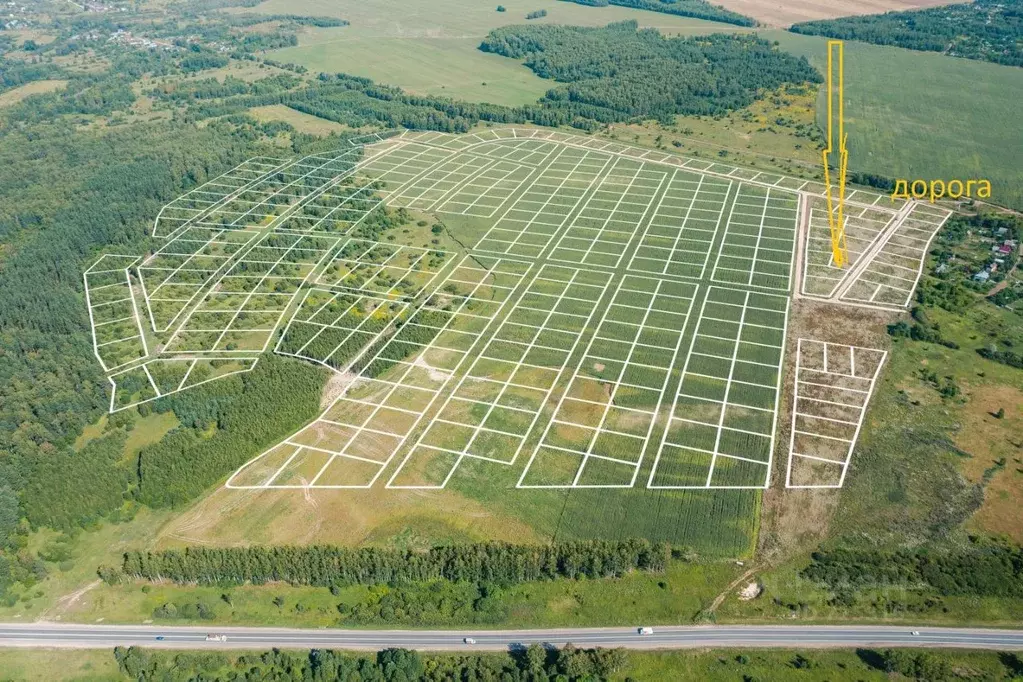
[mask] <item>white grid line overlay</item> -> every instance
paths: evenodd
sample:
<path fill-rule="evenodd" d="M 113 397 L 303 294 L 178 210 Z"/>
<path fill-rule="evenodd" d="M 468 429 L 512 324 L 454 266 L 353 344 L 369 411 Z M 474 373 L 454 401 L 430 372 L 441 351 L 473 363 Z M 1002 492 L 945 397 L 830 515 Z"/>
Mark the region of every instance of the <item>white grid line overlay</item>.
<path fill-rule="evenodd" d="M 592 186 L 611 163 L 613 157 L 587 152 L 581 154 L 568 148 L 560 148 L 550 164 L 533 180 L 525 192 L 516 199 L 475 246 L 473 250 L 513 256 L 537 257 L 547 248 L 551 241 L 582 201 Z"/>
<path fill-rule="evenodd" d="M 531 270 L 531 264 L 513 259 L 489 259 L 489 266 L 481 268 L 473 257 L 467 255 L 437 289 L 445 292 L 452 281 L 464 282 L 460 295 L 435 293 L 433 305 L 418 309 L 399 330 L 378 346 L 372 358 L 359 357 L 359 374 L 317 420 L 244 465 L 227 481 L 228 488 L 368 488 L 373 486 L 470 355 L 468 351 L 504 309 L 512 292 Z M 307 466 L 306 459 L 317 466 L 293 484 L 289 467 Z M 268 465 L 266 472 L 256 471 L 259 483 L 244 483 L 252 468 Z M 416 331 L 424 327 L 433 332 L 427 343 L 416 341 Z M 469 339 L 461 348 L 446 344 L 449 337 Z M 447 367 L 431 366 L 430 361 L 448 363 Z M 402 351 L 415 346 L 414 357 Z M 476 296 L 492 296 L 489 301 Z"/>
<path fill-rule="evenodd" d="M 634 486 L 664 400 L 664 394 L 680 352 L 684 330 L 695 299 L 696 285 L 627 275 L 615 291 L 615 295 L 558 403 L 517 484 L 518 488 L 630 488 Z M 537 457 L 543 458 L 579 460 L 574 472 L 567 466 L 571 479 L 555 483 L 529 482 Z M 587 467 L 591 462 L 624 477 L 619 481 L 589 482 Z M 551 434 L 561 427 L 586 438 L 582 446 L 561 445 Z M 610 351 L 625 351 L 622 359 L 611 360 L 603 354 L 618 355 Z"/>
<path fill-rule="evenodd" d="M 741 182 L 738 191 L 733 201 L 711 277 L 714 282 L 763 288 L 788 292 L 794 255 L 798 216 L 798 196 L 792 192 L 758 187 Z"/>
<path fill-rule="evenodd" d="M 672 173 L 668 188 L 662 196 L 654 213 L 628 266 L 629 271 L 652 275 L 671 275 L 703 280 L 713 244 L 723 219 L 728 196 L 733 185 L 732 181 L 723 182 L 705 175 L 689 173 L 675 169 Z"/>
<path fill-rule="evenodd" d="M 249 353 L 265 351 L 273 333 L 300 287 L 334 249 L 342 238 L 277 231 L 267 233 L 220 277 L 209 291 L 203 302 L 188 314 L 166 344 L 165 351 L 179 354 L 196 353 Z M 238 344 L 230 339 L 248 337 L 247 348 L 229 348 Z"/>
<path fill-rule="evenodd" d="M 130 364 L 150 354 L 131 284 L 130 268 L 139 261 L 139 257 L 117 254 L 104 254 L 83 273 L 83 283 L 92 334 L 93 352 L 106 373 Z"/>
<path fill-rule="evenodd" d="M 251 371 L 258 363 L 259 357 L 241 357 L 228 360 L 159 358 L 148 361 L 141 366 L 113 373 L 107 377 L 111 387 L 111 396 L 109 410 L 111 414 L 201 385 L 232 375 Z M 150 390 L 131 394 L 126 399 L 122 399 L 123 392 L 120 385 L 126 382 L 124 377 L 137 376 L 141 371 L 145 376 Z M 160 380 L 154 377 L 157 367 L 182 367 L 180 381 L 175 375 L 170 388 L 160 388 Z M 226 363 L 240 368 L 219 372 L 207 378 L 193 379 L 197 366 L 208 367 L 218 363 Z M 166 378 L 162 371 L 155 375 L 161 379 Z"/>
<path fill-rule="evenodd" d="M 153 332 L 165 332 L 171 329 L 187 308 L 191 306 L 209 283 L 232 263 L 235 255 L 253 243 L 260 233 L 253 231 L 223 230 L 188 227 L 141 263 L 136 269 Z"/>
<path fill-rule="evenodd" d="M 420 437 L 388 483 L 388 487 L 419 489 L 444 488 L 466 458 L 508 465 L 514 464 L 568 363 L 610 283 L 607 277 L 592 278 L 579 269 L 547 264 L 542 268 L 447 398 L 429 427 Z M 421 457 L 449 456 L 451 462 L 443 479 L 438 483 L 400 483 L 403 473 L 417 455 Z"/>
<path fill-rule="evenodd" d="M 264 157 L 254 157 L 243 162 L 237 166 L 191 190 L 163 206 L 154 221 L 153 236 L 162 236 L 169 235 L 181 228 L 192 224 L 203 217 L 214 208 L 227 202 L 289 164 L 287 160 Z"/>
<path fill-rule="evenodd" d="M 665 172 L 652 170 L 640 163 L 617 159 L 609 173 L 603 177 L 558 241 L 548 259 L 573 264 L 617 268 L 626 249 L 639 225 L 644 221 L 666 176 Z"/>
<path fill-rule="evenodd" d="M 707 291 L 659 449 L 648 480 L 649 488 L 699 488 L 732 489 L 764 488 L 769 485 L 775 438 L 788 311 L 788 298 L 779 295 L 725 289 L 711 285 Z"/>
<path fill-rule="evenodd" d="M 899 308 L 908 308 L 917 283 L 922 274 L 931 243 L 934 237 L 951 215 L 951 211 L 915 202 L 901 222 L 872 257 L 869 263 L 841 296 L 841 301 Z"/>
<path fill-rule="evenodd" d="M 358 239 L 348 239 L 331 258 L 327 266 L 317 279 L 319 285 L 370 295 L 404 298 L 413 298 L 429 288 L 431 284 L 447 265 L 451 253 L 438 249 L 431 249 Z"/>
<path fill-rule="evenodd" d="M 806 296 L 821 298 L 832 298 L 857 262 L 867 249 L 879 239 L 885 230 L 897 217 L 894 212 L 873 208 L 864 208 L 847 207 L 845 215 L 845 236 L 847 247 L 847 265 L 842 268 L 835 266 L 831 247 L 830 228 L 826 207 L 822 200 L 811 200 L 807 205 L 809 226 L 804 251 L 801 293 Z"/>
<path fill-rule="evenodd" d="M 788 463 L 786 471 L 786 488 L 842 488 L 876 383 L 887 356 L 887 351 L 799 338 L 797 344 Z"/>

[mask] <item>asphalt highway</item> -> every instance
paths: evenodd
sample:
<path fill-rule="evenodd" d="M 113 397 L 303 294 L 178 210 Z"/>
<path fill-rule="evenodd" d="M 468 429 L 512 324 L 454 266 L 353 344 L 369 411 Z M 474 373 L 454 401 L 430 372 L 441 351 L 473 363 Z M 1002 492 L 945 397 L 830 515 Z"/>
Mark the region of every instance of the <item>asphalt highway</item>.
<path fill-rule="evenodd" d="M 392 630 L 290 629 L 266 627 L 220 627 L 132 626 L 46 623 L 0 624 L 0 647 L 55 647 L 106 648 L 135 645 L 154 647 L 210 649 L 269 648 L 322 648 L 374 650 L 390 647 L 443 651 L 504 650 L 537 642 L 561 646 L 569 642 L 582 647 L 621 647 L 639 649 L 662 649 L 750 647 L 797 648 L 841 647 L 845 648 L 914 646 L 976 649 L 1023 650 L 1023 630 L 972 629 L 919 627 L 916 635 L 912 626 L 693 626 L 653 627 L 653 634 L 642 635 L 634 628 L 543 629 L 533 630 Z M 226 635 L 226 640 L 206 641 L 209 634 Z M 465 636 L 474 639 L 474 644 L 464 643 Z"/>

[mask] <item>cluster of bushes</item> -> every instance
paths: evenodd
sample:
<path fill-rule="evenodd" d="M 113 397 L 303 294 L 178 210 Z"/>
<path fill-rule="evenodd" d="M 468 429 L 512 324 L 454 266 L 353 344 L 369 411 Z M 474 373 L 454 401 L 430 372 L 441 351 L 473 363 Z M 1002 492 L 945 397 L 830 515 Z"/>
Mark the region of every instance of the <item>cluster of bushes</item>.
<path fill-rule="evenodd" d="M 492 584 L 437 580 L 425 583 L 391 587 L 372 587 L 364 598 L 353 604 L 339 603 L 337 608 L 341 624 L 379 624 L 440 625 L 469 623 L 482 624 L 499 624 L 507 615 L 506 610 L 499 597 L 500 588 Z"/>
<path fill-rule="evenodd" d="M 943 338 L 938 324 L 931 322 L 924 309 L 918 305 L 911 310 L 912 323 L 902 320 L 887 326 L 888 334 L 896 338 L 907 338 L 918 341 L 934 343 L 953 349 L 958 349 L 959 345 L 953 341 Z"/>

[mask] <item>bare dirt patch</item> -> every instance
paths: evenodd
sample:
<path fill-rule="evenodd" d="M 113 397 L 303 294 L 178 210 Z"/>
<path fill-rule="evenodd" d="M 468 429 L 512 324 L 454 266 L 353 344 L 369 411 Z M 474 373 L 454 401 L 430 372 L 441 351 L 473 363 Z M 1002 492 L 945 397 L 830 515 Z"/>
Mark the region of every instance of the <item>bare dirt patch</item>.
<path fill-rule="evenodd" d="M 69 610 L 88 592 L 102 584 L 102 581 L 97 579 L 74 591 L 61 597 L 54 606 L 40 614 L 38 620 L 42 621 L 49 620 L 60 620 L 62 614 Z"/>
<path fill-rule="evenodd" d="M 729 9 L 750 16 L 769 26 L 786 27 L 799 22 L 840 17 L 853 15 L 878 14 L 890 11 L 901 11 L 950 4 L 956 0 L 720 0 L 716 3 Z"/>
<path fill-rule="evenodd" d="M 755 581 L 750 583 L 740 591 L 738 597 L 740 601 L 749 601 L 756 598 L 762 593 L 763 589 L 762 585 L 758 582 Z"/>
<path fill-rule="evenodd" d="M 431 381 L 442 382 L 450 379 L 451 375 L 450 373 L 431 366 L 421 355 L 416 358 L 413 364 L 417 367 L 424 369 L 428 374 Z"/>
<path fill-rule="evenodd" d="M 350 388 L 354 388 L 360 378 L 357 374 L 350 372 L 333 373 L 324 388 L 321 398 L 320 409 L 325 409 Z"/>
<path fill-rule="evenodd" d="M 841 489 L 821 490 L 790 490 L 785 488 L 785 476 L 788 459 L 796 347 L 798 338 L 808 338 L 833 343 L 888 350 L 890 342 L 885 330 L 887 325 L 897 318 L 896 314 L 796 298 L 790 311 L 785 364 L 780 402 L 772 485 L 764 493 L 758 557 L 769 563 L 776 563 L 792 555 L 816 546 L 826 535 L 842 493 Z M 856 466 L 854 450 L 852 466 Z"/>

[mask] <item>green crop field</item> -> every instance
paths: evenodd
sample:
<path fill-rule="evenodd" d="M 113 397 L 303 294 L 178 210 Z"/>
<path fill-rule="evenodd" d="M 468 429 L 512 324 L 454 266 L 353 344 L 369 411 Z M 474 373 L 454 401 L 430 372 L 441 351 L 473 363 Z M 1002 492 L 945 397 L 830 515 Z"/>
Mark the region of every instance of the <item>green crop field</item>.
<path fill-rule="evenodd" d="M 850 168 L 894 177 L 937 179 L 990 179 L 994 186 L 991 202 L 1023 208 L 1023 168 L 1019 163 L 1020 134 L 1018 104 L 1023 98 L 1023 69 L 902 49 L 847 41 L 845 47 L 846 118 L 849 137 Z M 763 37 L 779 41 L 784 50 L 807 57 L 819 70 L 825 69 L 826 39 L 766 30 Z M 818 106 L 818 121 L 824 125 L 823 97 Z"/>

